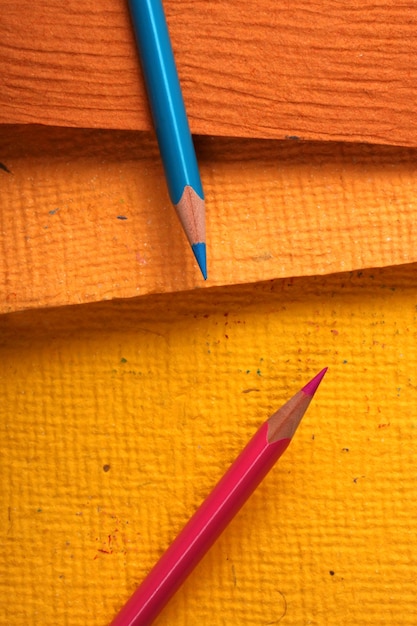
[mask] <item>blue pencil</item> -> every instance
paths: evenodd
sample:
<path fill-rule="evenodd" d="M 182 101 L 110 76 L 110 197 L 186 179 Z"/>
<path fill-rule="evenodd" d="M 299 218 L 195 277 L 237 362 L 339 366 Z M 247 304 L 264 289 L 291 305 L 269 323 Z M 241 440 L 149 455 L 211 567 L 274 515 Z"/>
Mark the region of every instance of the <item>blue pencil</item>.
<path fill-rule="evenodd" d="M 165 16 L 161 0 L 129 0 L 130 10 L 151 110 L 171 201 L 174 205 L 204 278 L 207 279 L 205 230 L 205 209 L 204 196 L 196 156 L 187 118 Z"/>

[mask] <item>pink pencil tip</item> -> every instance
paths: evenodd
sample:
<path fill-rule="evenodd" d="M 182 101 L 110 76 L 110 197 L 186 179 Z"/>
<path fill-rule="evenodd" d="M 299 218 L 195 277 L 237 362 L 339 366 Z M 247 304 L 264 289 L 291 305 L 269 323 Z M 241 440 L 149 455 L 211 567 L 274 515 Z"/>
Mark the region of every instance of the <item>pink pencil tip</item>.
<path fill-rule="evenodd" d="M 326 367 L 321 371 L 309 382 L 303 387 L 302 391 L 306 394 L 312 396 L 314 395 L 321 381 L 326 373 L 328 368 Z"/>

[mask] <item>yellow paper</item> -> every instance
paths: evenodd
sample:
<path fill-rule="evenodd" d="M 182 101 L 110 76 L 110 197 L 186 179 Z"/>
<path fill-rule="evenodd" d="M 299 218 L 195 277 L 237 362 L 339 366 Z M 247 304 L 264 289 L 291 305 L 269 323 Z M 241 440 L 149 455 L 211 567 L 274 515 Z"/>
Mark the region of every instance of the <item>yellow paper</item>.
<path fill-rule="evenodd" d="M 0 578 L 1 582 L 0 623 L 9 626 L 106 626 L 260 424 L 323 367 L 329 365 L 328 372 L 289 449 L 158 619 L 157 626 L 258 626 L 262 624 L 365 626 L 388 624 L 415 625 L 416 535 L 415 407 L 416 393 L 416 265 L 404 267 L 271 282 L 73 307 L 15 313 L 0 317 L 0 456 L 2 465 Z"/>

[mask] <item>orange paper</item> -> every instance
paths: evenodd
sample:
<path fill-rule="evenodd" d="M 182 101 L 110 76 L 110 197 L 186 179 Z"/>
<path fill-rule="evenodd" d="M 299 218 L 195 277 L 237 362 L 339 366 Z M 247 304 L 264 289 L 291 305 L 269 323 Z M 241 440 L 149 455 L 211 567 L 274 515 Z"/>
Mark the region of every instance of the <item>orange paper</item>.
<path fill-rule="evenodd" d="M 415 35 L 417 5 L 413 2 L 400 3 L 396 0 L 334 2 L 330 0 L 294 0 L 285 3 L 272 0 L 215 0 L 163 0 L 192 132 L 196 134 L 284 139 L 293 136 L 308 140 L 352 141 L 417 146 L 417 45 Z M 150 130 L 151 122 L 126 2 L 115 0 L 93 0 L 57 2 L 53 0 L 4 0 L 0 30 L 0 63 L 2 70 L 0 97 L 0 123 L 38 123 L 63 126 L 136 130 Z"/>
<path fill-rule="evenodd" d="M 201 137 L 196 142 L 207 203 L 208 282 L 204 284 L 168 196 L 157 146 L 152 136 L 140 133 L 13 127 L 3 129 L 0 144 L 3 165 L 10 171 L 0 169 L 2 188 L 0 199 L 0 311 L 91 302 L 99 300 L 226 285 L 400 264 L 417 260 L 415 237 L 417 184 L 415 150 L 405 148 L 325 143 L 282 142 Z"/>

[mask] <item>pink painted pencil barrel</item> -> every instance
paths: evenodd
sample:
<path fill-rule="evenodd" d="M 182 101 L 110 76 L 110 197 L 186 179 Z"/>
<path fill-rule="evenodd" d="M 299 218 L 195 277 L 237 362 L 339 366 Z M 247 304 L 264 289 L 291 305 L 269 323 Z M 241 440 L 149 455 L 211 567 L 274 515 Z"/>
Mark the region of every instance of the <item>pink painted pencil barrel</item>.
<path fill-rule="evenodd" d="M 313 396 L 325 373 L 326 368 L 318 374 L 300 391 L 262 425 L 213 490 L 191 518 L 177 537 L 112 622 L 110 626 L 146 626 L 152 623 L 168 601 L 178 589 L 286 449 L 290 442 Z"/>

